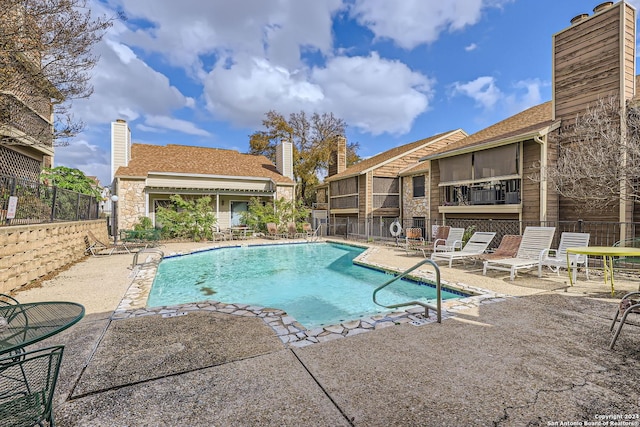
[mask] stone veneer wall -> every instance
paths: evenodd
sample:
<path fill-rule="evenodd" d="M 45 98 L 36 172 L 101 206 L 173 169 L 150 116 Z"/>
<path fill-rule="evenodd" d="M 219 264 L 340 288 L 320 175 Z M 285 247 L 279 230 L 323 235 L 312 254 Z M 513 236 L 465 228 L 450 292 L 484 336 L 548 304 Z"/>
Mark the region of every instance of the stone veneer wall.
<path fill-rule="evenodd" d="M 18 288 L 59 268 L 85 257 L 85 243 L 84 238 L 89 230 L 104 243 L 108 243 L 108 234 L 105 219 L 88 221 L 53 223 L 0 227 L 0 292 L 5 293 Z"/>
<path fill-rule="evenodd" d="M 294 192 L 294 187 L 290 186 L 277 186 L 276 189 L 276 197 L 278 200 L 282 198 L 289 201 L 293 201 L 295 199 Z"/>
<path fill-rule="evenodd" d="M 132 180 L 120 179 L 118 182 L 118 190 L 119 202 L 117 203 L 118 225 L 118 230 L 128 229 L 132 229 L 134 225 L 139 222 L 139 218 L 147 215 L 146 210 L 145 180 Z"/>
<path fill-rule="evenodd" d="M 404 177 L 403 181 L 403 196 L 402 217 L 406 220 L 413 218 L 424 218 L 429 219 L 429 185 L 428 187 L 429 178 L 427 174 L 425 177 L 425 197 L 413 198 L 413 183 L 412 176 Z"/>

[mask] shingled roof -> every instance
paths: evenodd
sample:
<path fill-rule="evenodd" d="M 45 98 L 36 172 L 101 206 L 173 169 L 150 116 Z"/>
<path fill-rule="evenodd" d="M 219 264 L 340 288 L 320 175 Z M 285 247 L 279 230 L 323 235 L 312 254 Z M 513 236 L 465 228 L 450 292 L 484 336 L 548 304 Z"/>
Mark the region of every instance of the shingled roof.
<path fill-rule="evenodd" d="M 442 133 L 407 144 L 393 148 L 384 152 L 361 161 L 349 167 L 342 172 L 328 177 L 324 182 L 328 182 L 346 177 L 358 175 L 364 173 L 370 169 L 381 166 L 387 162 L 391 161 L 400 156 L 407 154 L 424 146 L 430 144 L 435 151 L 452 144 L 446 137 L 457 132 L 461 132 L 465 135 L 461 129 Z"/>
<path fill-rule="evenodd" d="M 440 157 L 444 157 L 448 154 L 467 148 L 471 148 L 502 141 L 511 140 L 520 136 L 526 136 L 538 132 L 543 132 L 555 122 L 552 119 L 552 102 L 548 101 L 528 109 L 473 134 L 454 143 L 448 145 L 444 148 L 424 157 L 423 159 L 428 159 Z"/>
<path fill-rule="evenodd" d="M 131 159 L 127 167 L 119 167 L 116 173 L 116 177 L 147 177 L 150 172 L 164 173 L 210 175 L 238 177 L 258 177 L 269 178 L 278 183 L 294 183 L 291 179 L 280 174 L 273 163 L 264 156 L 258 155 L 242 154 L 234 150 L 178 145 L 170 144 L 165 146 L 142 144 L 131 144 Z"/>

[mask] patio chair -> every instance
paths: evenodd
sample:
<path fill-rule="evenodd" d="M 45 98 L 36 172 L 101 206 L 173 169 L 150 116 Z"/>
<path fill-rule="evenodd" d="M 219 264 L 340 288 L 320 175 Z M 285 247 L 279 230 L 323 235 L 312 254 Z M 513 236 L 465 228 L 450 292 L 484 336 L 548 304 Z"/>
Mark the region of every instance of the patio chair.
<path fill-rule="evenodd" d="M 231 230 L 227 230 L 223 231 L 220 229 L 218 225 L 213 225 L 212 228 L 212 235 L 213 241 L 223 241 L 232 240 L 232 234 Z"/>
<path fill-rule="evenodd" d="M 540 262 L 538 268 L 538 277 L 542 277 L 542 270 L 543 266 L 547 266 L 559 274 L 560 268 L 568 268 L 567 261 L 567 255 L 566 250 L 570 247 L 584 247 L 589 245 L 590 233 L 585 233 L 563 232 L 557 249 L 548 249 L 542 252 Z M 573 282 L 575 283 L 577 279 L 577 267 L 580 265 L 585 266 L 587 280 L 588 278 L 588 270 L 587 255 L 569 254 L 569 260 L 572 270 Z"/>
<path fill-rule="evenodd" d="M 12 305 L 19 304 L 18 300 L 6 294 L 0 293 L 0 306 L 5 305 Z"/>
<path fill-rule="evenodd" d="M 555 227 L 534 227 L 530 226 L 525 229 L 515 258 L 509 258 L 485 260 L 483 264 L 483 275 L 486 275 L 487 269 L 492 269 L 510 272 L 510 280 L 513 281 L 518 270 L 535 268 L 539 265 L 541 255 L 543 251 L 550 248 L 555 231 Z"/>
<path fill-rule="evenodd" d="M 57 346 L 24 353 L 19 357 L 11 356 L 0 359 L 0 427 L 28 426 L 41 425 L 45 420 L 49 425 L 54 426 L 52 406 L 53 397 L 63 353 L 63 346 Z"/>
<path fill-rule="evenodd" d="M 640 292 L 636 291 L 627 294 L 623 296 L 615 312 L 612 323 L 609 330 L 612 331 L 620 314 L 622 314 L 618 327 L 610 343 L 609 349 L 613 349 L 623 326 L 624 325 L 629 314 L 640 314 L 640 296 Z M 637 299 L 631 299 L 634 295 Z"/>
<path fill-rule="evenodd" d="M 407 252 L 412 248 L 419 246 L 423 246 L 425 243 L 424 237 L 422 235 L 422 229 L 415 227 L 409 227 L 405 229 L 405 243 L 404 245 Z"/>
<path fill-rule="evenodd" d="M 416 244 L 406 245 L 405 248 L 407 254 L 411 251 L 422 252 L 423 256 L 426 257 L 427 252 L 433 252 L 435 243 L 438 242 L 446 241 L 450 231 L 451 226 L 434 226 L 432 233 L 432 241 L 426 241 L 424 240 L 420 243 L 416 242 Z"/>
<path fill-rule="evenodd" d="M 492 259 L 513 258 L 516 256 L 522 239 L 522 235 L 504 235 L 498 247 L 494 252 L 490 253 L 486 253 L 475 256 L 475 258 L 483 261 Z"/>
<path fill-rule="evenodd" d="M 94 256 L 108 256 L 114 254 L 131 253 L 131 248 L 139 248 L 146 247 L 146 245 L 140 244 L 131 244 L 122 242 L 114 244 L 111 243 L 107 244 L 99 240 L 91 231 L 87 231 L 87 236 L 84 237 L 86 249 L 84 250 Z"/>
<path fill-rule="evenodd" d="M 297 227 L 295 222 L 288 222 L 287 225 L 287 232 L 286 237 L 293 239 L 294 238 L 299 237 L 298 234 Z"/>
<path fill-rule="evenodd" d="M 266 224 L 267 228 L 267 233 L 264 237 L 271 239 L 277 239 L 285 237 L 285 235 L 279 232 L 278 229 L 277 225 L 274 223 L 268 223 Z"/>
<path fill-rule="evenodd" d="M 450 252 L 462 249 L 462 241 L 464 234 L 465 228 L 455 228 L 451 227 L 449 231 L 448 235 L 446 239 L 438 239 L 434 241 L 433 250 L 435 252 Z"/>
<path fill-rule="evenodd" d="M 461 250 L 457 251 L 450 251 L 446 252 L 436 251 L 431 254 L 431 260 L 435 261 L 444 260 L 449 261 L 449 266 L 451 269 L 453 260 L 462 260 L 471 258 L 484 253 L 495 236 L 496 232 L 475 232 Z"/>

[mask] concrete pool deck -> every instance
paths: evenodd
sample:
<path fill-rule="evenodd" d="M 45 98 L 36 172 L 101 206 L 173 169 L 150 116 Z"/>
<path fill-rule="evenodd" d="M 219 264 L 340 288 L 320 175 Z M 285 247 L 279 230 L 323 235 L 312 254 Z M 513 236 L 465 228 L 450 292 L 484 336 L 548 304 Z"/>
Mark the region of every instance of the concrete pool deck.
<path fill-rule="evenodd" d="M 262 319 L 202 310 L 183 316 L 165 317 L 154 315 L 114 320 L 113 315 L 133 282 L 130 254 L 87 259 L 37 286 L 14 294 L 20 301 L 69 300 L 84 304 L 87 312 L 83 321 L 40 345 L 66 344 L 54 411 L 58 426 L 174 426 L 197 425 L 236 426 L 387 426 L 402 425 L 483 426 L 558 425 L 575 422 L 609 425 L 639 425 L 640 403 L 640 326 L 626 325 L 613 352 L 608 349 L 610 320 L 621 294 L 638 288 L 638 278 L 616 277 L 616 298 L 612 298 L 601 277 L 594 274 L 588 282 L 580 275 L 578 285 L 568 288 L 568 276 L 549 273 L 541 279 L 527 272 L 510 284 L 507 273 L 493 272 L 483 277 L 479 266 L 441 267 L 442 277 L 449 282 L 481 287 L 510 297 L 461 309 L 441 323 L 419 326 L 403 323 L 344 338 L 298 348 L 285 344 Z M 377 247 L 369 255 L 370 262 L 404 270 L 422 259 L 391 248 Z M 165 254 L 202 248 L 208 244 L 178 243 L 163 246 Z"/>

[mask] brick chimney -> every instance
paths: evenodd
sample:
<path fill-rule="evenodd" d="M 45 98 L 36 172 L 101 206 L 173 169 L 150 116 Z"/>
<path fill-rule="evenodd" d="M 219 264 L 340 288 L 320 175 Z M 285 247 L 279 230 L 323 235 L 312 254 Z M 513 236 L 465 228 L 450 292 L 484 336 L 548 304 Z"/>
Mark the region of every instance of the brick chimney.
<path fill-rule="evenodd" d="M 294 180 L 293 167 L 293 146 L 291 142 L 286 139 L 282 139 L 276 147 L 276 169 L 284 176 Z"/>
<path fill-rule="evenodd" d="M 343 135 L 336 138 L 336 145 L 335 149 L 331 152 L 329 165 L 328 172 L 328 176 L 332 176 L 339 173 L 343 172 L 346 168 L 346 139 Z"/>
<path fill-rule="evenodd" d="M 636 23 L 636 8 L 623 1 L 617 3 L 605 2 L 594 7 L 592 16 L 584 13 L 573 18 L 569 27 L 553 35 L 553 109 L 554 119 L 561 119 L 565 122 L 573 121 L 576 115 L 584 112 L 589 105 L 601 98 L 612 96 L 619 96 L 622 108 L 626 101 L 635 95 Z"/>
<path fill-rule="evenodd" d="M 117 169 L 121 166 L 128 166 L 129 161 L 131 160 L 131 133 L 126 121 L 122 119 L 118 119 L 111 124 L 111 182 L 113 182 Z"/>

